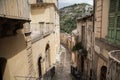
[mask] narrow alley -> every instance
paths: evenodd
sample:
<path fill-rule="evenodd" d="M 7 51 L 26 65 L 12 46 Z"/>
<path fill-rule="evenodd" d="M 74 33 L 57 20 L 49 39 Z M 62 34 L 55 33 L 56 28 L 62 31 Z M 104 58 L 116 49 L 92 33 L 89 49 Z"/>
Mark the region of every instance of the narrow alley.
<path fill-rule="evenodd" d="M 71 74 L 70 73 L 70 55 L 66 48 L 65 47 L 61 45 L 61 48 L 59 54 L 57 56 L 57 62 L 56 69 L 56 73 L 53 79 L 54 80 L 73 80 L 73 78 Z"/>

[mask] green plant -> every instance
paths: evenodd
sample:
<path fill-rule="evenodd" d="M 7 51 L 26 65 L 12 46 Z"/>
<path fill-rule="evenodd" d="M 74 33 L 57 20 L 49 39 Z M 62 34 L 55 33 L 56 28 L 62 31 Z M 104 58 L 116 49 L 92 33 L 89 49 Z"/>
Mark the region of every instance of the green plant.
<path fill-rule="evenodd" d="M 87 55 L 88 51 L 84 48 L 82 50 L 82 56 L 87 57 Z"/>
<path fill-rule="evenodd" d="M 81 42 L 78 43 L 74 45 L 76 46 L 73 46 L 72 51 L 77 51 L 81 49 L 83 49 L 82 44 Z"/>
<path fill-rule="evenodd" d="M 73 46 L 72 50 L 73 52 L 78 51 L 81 49 L 81 52 L 80 52 L 82 56 L 87 57 L 88 50 L 87 52 L 86 48 L 83 47 L 82 42 L 78 42 L 80 43 L 75 44 L 75 46 Z"/>

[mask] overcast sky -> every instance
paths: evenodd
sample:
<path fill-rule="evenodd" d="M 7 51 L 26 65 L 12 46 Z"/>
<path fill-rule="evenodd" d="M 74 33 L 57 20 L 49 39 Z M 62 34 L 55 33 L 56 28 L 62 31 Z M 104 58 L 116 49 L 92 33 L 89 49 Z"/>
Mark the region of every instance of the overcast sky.
<path fill-rule="evenodd" d="M 87 3 L 93 5 L 93 0 L 59 0 L 59 6 L 60 8 L 66 6 L 77 3 Z"/>

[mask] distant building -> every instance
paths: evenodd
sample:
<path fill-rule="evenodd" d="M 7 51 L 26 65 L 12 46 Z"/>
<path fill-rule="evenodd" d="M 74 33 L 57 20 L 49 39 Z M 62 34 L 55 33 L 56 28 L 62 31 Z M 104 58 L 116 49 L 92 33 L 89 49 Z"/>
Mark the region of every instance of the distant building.
<path fill-rule="evenodd" d="M 62 44 L 67 47 L 70 52 L 71 50 L 71 35 L 66 33 L 60 33 L 60 40 L 61 44 Z"/>
<path fill-rule="evenodd" d="M 80 53 L 76 50 L 73 49 L 77 46 L 75 45 L 78 44 L 78 33 L 77 29 L 76 29 L 72 31 L 71 36 L 71 73 L 73 74 L 77 72 L 79 64 L 79 54 L 77 53 Z"/>
<path fill-rule="evenodd" d="M 86 16 L 82 18 L 78 18 L 77 20 L 77 24 L 78 38 L 79 47 L 80 49 L 78 51 L 79 56 L 77 57 L 79 58 L 78 61 L 78 67 L 77 67 L 79 74 L 83 74 L 81 76 L 86 79 L 89 80 L 91 77 L 92 61 L 92 57 L 93 49 L 92 44 L 93 46 L 93 15 L 90 15 Z"/>

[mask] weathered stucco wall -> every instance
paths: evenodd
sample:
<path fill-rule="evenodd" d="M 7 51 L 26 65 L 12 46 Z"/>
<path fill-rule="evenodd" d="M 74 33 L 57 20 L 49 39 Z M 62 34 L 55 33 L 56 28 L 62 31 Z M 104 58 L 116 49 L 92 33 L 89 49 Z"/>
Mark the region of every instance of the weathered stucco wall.
<path fill-rule="evenodd" d="M 14 36 L 10 37 L 1 38 L 0 41 L 0 46 L 1 44 L 0 49 L 0 57 L 2 57 L 6 59 L 7 61 L 4 74 L 4 78 L 2 79 L 7 80 L 14 80 L 15 78 L 15 76 L 28 76 L 28 61 L 27 63 L 28 59 L 27 56 L 26 45 L 25 38 L 21 30 L 19 30 L 18 34 Z"/>
<path fill-rule="evenodd" d="M 52 26 L 53 28 L 52 33 L 51 31 L 48 35 L 44 34 L 35 34 L 33 35 L 38 35 L 38 39 L 39 37 L 40 39 L 36 41 L 33 41 L 32 45 L 33 59 L 35 69 L 36 77 L 39 77 L 39 72 L 38 61 L 41 56 L 42 58 L 41 60 L 42 76 L 47 73 L 48 68 L 47 70 L 46 65 L 47 67 L 46 62 L 46 48 L 48 44 L 50 48 L 50 64 L 49 68 L 55 64 L 56 62 L 56 53 L 60 52 L 59 51 L 60 45 L 60 28 L 59 19 L 59 15 L 56 9 L 55 10 L 55 6 L 51 4 L 46 5 L 45 6 L 43 2 L 43 7 L 39 6 L 40 7 L 31 7 L 32 11 L 31 9 L 31 21 L 32 19 L 31 23 L 35 23 L 38 24 L 40 22 L 48 23 L 52 23 L 53 24 Z M 47 35 L 44 37 L 40 38 L 40 35 Z M 41 26 L 44 27 L 46 26 Z M 49 27 L 51 27 L 50 25 Z M 48 30 L 49 32 L 49 29 Z"/>
<path fill-rule="evenodd" d="M 47 6 L 34 8 L 31 8 L 31 21 L 32 19 L 31 23 L 35 23 L 44 22 L 54 23 L 55 21 L 55 11 L 56 13 L 54 6 L 53 5 L 49 5 Z"/>
<path fill-rule="evenodd" d="M 46 54 L 45 50 L 48 43 L 50 47 L 50 63 L 51 61 L 50 65 L 53 66 L 51 65 L 55 64 L 56 60 L 55 61 L 56 57 L 56 52 L 57 54 L 56 49 L 55 44 L 56 46 L 55 41 L 55 34 L 53 33 L 51 34 L 45 38 L 42 39 L 38 41 L 33 43 L 32 46 L 33 51 L 32 49 L 33 53 L 33 60 L 35 68 L 37 78 L 39 74 L 38 73 L 39 69 L 38 71 L 38 61 L 41 56 L 43 60 L 45 59 Z M 46 71 L 45 66 L 45 62 L 44 60 L 42 63 L 42 74 L 45 74 Z"/>

